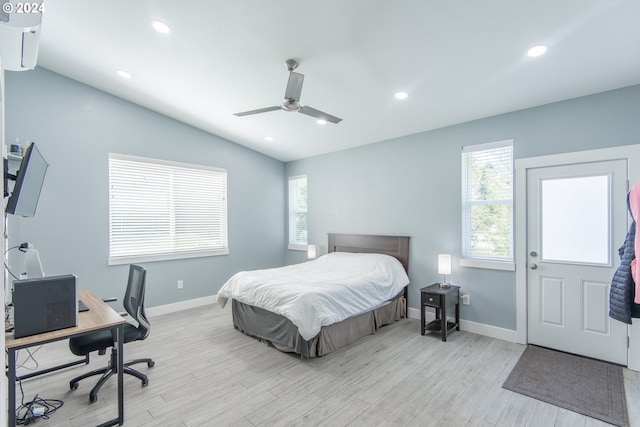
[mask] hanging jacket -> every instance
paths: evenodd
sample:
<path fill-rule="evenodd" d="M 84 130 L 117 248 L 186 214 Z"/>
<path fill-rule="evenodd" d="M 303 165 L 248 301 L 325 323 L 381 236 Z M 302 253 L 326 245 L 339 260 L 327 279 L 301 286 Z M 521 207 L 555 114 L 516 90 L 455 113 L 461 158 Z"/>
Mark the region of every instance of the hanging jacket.
<path fill-rule="evenodd" d="M 628 194 L 627 202 L 628 208 L 635 222 L 639 221 L 640 209 L 640 182 L 636 182 L 632 187 Z M 631 273 L 635 283 L 635 292 L 634 303 L 640 303 L 640 264 L 634 259 L 631 264 Z M 634 253 L 640 253 L 640 235 L 636 235 L 634 239 Z"/>
<path fill-rule="evenodd" d="M 636 291 L 632 273 L 632 262 L 635 258 L 636 228 L 636 221 L 633 219 L 624 242 L 618 251 L 621 262 L 614 275 L 611 283 L 609 303 L 609 317 L 628 324 L 632 323 L 631 319 L 640 317 L 640 304 L 635 304 L 634 301 Z M 629 200 L 631 192 L 627 196 L 627 207 L 632 214 Z"/>
<path fill-rule="evenodd" d="M 614 275 L 611 283 L 609 303 L 609 316 L 612 318 L 624 323 L 631 324 L 631 306 L 635 285 L 632 278 L 631 269 L 631 263 L 634 258 L 634 249 L 636 225 L 635 220 L 631 224 L 623 245 L 618 250 L 621 262 Z"/>

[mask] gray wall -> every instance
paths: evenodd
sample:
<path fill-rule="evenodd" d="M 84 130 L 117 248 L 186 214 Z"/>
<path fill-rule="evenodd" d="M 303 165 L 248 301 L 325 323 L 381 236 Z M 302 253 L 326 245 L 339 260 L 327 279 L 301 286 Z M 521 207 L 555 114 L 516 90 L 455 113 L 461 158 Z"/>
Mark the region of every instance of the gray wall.
<path fill-rule="evenodd" d="M 108 153 L 112 152 L 227 168 L 228 175 L 228 222 L 230 255 L 224 256 L 157 262 L 142 263 L 148 270 L 147 306 L 156 306 L 215 294 L 223 283 L 234 273 L 241 270 L 283 265 L 286 231 L 282 218 L 286 216 L 284 164 L 281 162 L 44 69 L 27 72 L 6 72 L 6 143 L 10 145 L 16 137 L 35 141 L 50 165 L 36 215 L 32 218 L 9 217 L 9 245 L 32 241 L 39 250 L 45 273 L 49 275 L 72 273 L 78 274 L 81 288 L 94 289 L 100 296 L 122 296 L 126 284 L 127 266 L 108 266 Z M 12 264 L 19 273 L 23 261 L 19 253 L 12 251 Z M 176 282 L 184 279 L 184 289 L 177 291 Z M 10 170 L 15 171 L 19 162 L 11 162 Z"/>
<path fill-rule="evenodd" d="M 470 122 L 348 150 L 288 163 L 285 168 L 287 176 L 308 174 L 309 243 L 321 245 L 326 253 L 327 232 L 410 235 L 410 278 L 409 307 L 419 307 L 419 289 L 442 279 L 437 274 L 437 253 L 450 253 L 454 257 L 450 282 L 460 285 L 471 296 L 471 305 L 461 307 L 461 317 L 467 320 L 515 330 L 516 324 L 515 273 L 509 272 L 459 267 L 458 261 L 461 250 L 461 146 L 508 139 L 514 139 L 514 158 L 520 158 L 640 143 L 640 85 Z M 305 253 L 288 251 L 286 260 L 290 263 L 304 261 Z"/>

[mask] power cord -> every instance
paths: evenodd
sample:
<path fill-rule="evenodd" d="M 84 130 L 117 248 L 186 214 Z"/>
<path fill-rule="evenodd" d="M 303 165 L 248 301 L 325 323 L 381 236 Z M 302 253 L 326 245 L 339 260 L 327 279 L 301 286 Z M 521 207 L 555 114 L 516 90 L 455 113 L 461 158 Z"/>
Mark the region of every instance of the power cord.
<path fill-rule="evenodd" d="M 24 402 L 24 391 L 21 377 L 16 377 L 20 389 L 21 399 L 21 404 L 16 410 L 16 425 L 27 425 L 36 421 L 41 418 L 46 419 L 65 403 L 61 400 L 40 398 L 37 394 L 30 402 Z M 33 370 L 38 369 L 38 362 L 33 355 L 44 346 L 41 345 L 32 352 L 27 348 L 28 358 L 15 368 L 23 368 Z M 35 368 L 30 368 L 25 366 L 30 359 L 35 363 Z M 16 359 L 18 359 L 18 354 L 16 353 Z"/>
<path fill-rule="evenodd" d="M 22 252 L 26 252 L 29 246 L 29 242 L 26 242 L 19 245 L 11 247 L 6 250 L 3 255 L 3 260 L 4 266 L 5 268 L 8 272 L 14 279 L 19 280 L 19 277 L 14 274 L 10 269 L 7 263 L 7 255 L 11 250 L 18 249 Z"/>
<path fill-rule="evenodd" d="M 16 425 L 27 425 L 40 419 L 49 419 L 50 416 L 64 404 L 63 400 L 39 398 L 37 394 L 32 401 L 21 404 L 16 410 Z M 24 399 L 21 381 L 19 381 L 22 394 Z"/>
<path fill-rule="evenodd" d="M 39 368 L 39 364 L 37 360 L 36 360 L 34 356 L 37 352 L 43 348 L 43 345 L 40 345 L 32 351 L 29 347 L 25 349 L 28 355 L 23 362 L 16 364 L 16 369 L 24 369 L 28 370 L 35 371 Z M 34 365 L 33 367 L 26 366 L 30 360 L 33 361 Z M 21 349 L 16 352 L 16 363 L 18 360 Z"/>
<path fill-rule="evenodd" d="M 14 329 L 12 312 L 13 308 L 13 304 L 9 303 L 5 303 L 4 308 L 5 306 L 5 319 L 4 317 L 5 332 L 12 332 Z"/>

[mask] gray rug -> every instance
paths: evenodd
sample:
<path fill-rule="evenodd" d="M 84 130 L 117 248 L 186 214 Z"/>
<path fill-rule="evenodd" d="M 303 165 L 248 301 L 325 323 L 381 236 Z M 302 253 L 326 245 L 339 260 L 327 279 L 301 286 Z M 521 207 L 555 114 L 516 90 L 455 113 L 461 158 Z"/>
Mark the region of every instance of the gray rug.
<path fill-rule="evenodd" d="M 625 427 L 629 426 L 622 368 L 612 364 L 548 349 L 529 345 L 526 349 L 503 385 L 503 388 L 616 425 Z"/>

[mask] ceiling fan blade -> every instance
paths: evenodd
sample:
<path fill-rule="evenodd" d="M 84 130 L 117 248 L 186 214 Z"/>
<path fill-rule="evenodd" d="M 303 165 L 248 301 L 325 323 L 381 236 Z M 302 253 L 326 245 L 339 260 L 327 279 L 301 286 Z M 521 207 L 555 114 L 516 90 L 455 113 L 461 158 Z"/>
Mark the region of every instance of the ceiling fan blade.
<path fill-rule="evenodd" d="M 307 106 L 302 106 L 299 110 L 300 113 L 319 119 L 322 119 L 335 124 L 339 123 L 342 119 L 331 115 L 311 107 Z"/>
<path fill-rule="evenodd" d="M 277 110 L 281 110 L 281 106 L 271 106 L 273 107 L 268 107 L 260 109 L 236 113 L 234 115 L 239 117 L 244 116 L 263 113 Z"/>
<path fill-rule="evenodd" d="M 292 100 L 299 102 L 304 78 L 303 74 L 298 73 L 291 71 L 289 77 L 285 93 L 285 99 Z"/>

